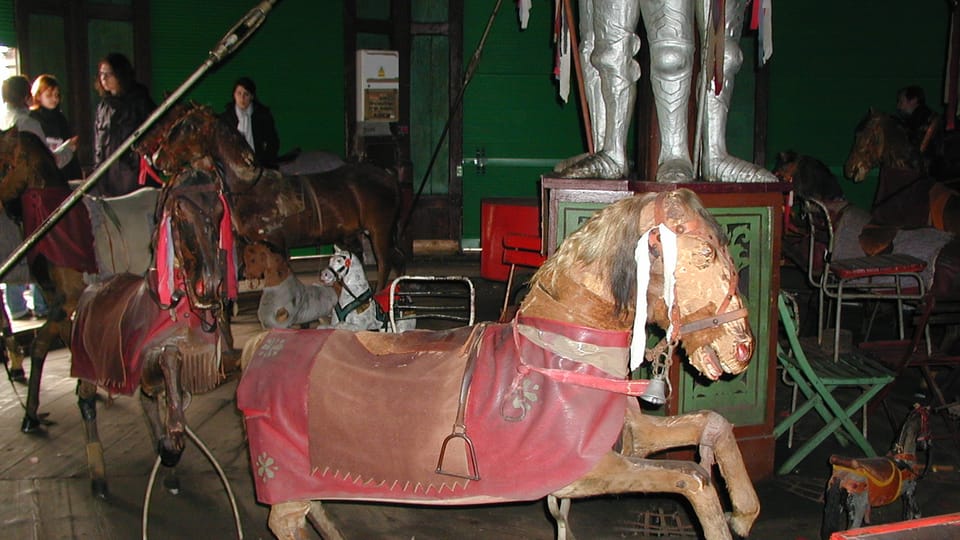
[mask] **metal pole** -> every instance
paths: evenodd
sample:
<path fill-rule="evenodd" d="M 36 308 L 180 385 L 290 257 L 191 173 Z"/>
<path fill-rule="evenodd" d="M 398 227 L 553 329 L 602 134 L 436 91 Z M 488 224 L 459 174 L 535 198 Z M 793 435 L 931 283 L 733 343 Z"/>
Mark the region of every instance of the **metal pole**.
<path fill-rule="evenodd" d="M 100 164 L 87 180 L 71 193 L 47 219 L 9 255 L 0 267 L 0 279 L 4 276 L 42 236 L 48 232 L 99 180 L 105 170 L 115 163 L 150 126 L 161 116 L 211 67 L 236 51 L 262 23 L 266 16 L 277 0 L 264 0 L 253 8 L 221 39 L 213 50 L 209 52 L 207 60 L 154 110 L 152 114 L 135 130 L 107 160 Z"/>

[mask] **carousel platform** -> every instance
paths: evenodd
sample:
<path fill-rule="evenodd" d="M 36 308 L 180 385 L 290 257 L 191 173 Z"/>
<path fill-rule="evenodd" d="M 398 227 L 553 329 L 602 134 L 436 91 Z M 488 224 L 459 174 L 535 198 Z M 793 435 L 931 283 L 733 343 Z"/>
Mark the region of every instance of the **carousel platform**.
<path fill-rule="evenodd" d="M 111 493 L 107 501 L 91 497 L 82 432 L 74 391 L 76 384 L 69 376 L 69 351 L 60 348 L 49 355 L 42 387 L 41 408 L 54 423 L 40 436 L 19 433 L 26 387 L 0 380 L 0 445 L 0 518 L 6 538 L 29 539 L 87 538 L 123 540 L 141 536 L 141 513 L 154 456 L 136 398 L 100 396 L 100 436 L 104 442 Z M 328 511 L 349 538 L 402 540 L 445 539 L 548 540 L 556 535 L 544 501 L 487 506 L 445 508 L 359 503 L 328 503 Z M 162 488 L 163 470 L 149 502 L 148 537 L 152 539 L 211 538 L 237 538 L 229 501 L 217 475 L 197 447 L 189 446 L 178 469 L 181 488 L 177 496 Z M 244 538 L 272 538 L 266 526 L 268 509 L 255 500 L 241 417 L 235 406 L 236 375 L 214 391 L 196 396 L 186 413 L 192 430 L 203 440 L 226 473 L 237 501 Z M 842 448 L 830 438 L 788 474 L 755 480 L 763 508 L 750 538 L 811 540 L 819 537 L 823 492 L 830 470 L 827 460 L 831 453 L 856 454 L 856 448 Z M 696 523 L 683 500 L 655 495 L 604 497 L 573 503 L 570 522 L 577 537 L 591 539 L 700 538 Z M 960 451 L 953 439 L 937 438 L 931 458 L 932 469 L 920 483 L 917 494 L 924 517 L 960 512 Z M 479 256 L 466 255 L 415 260 L 408 271 L 421 275 L 468 275 L 477 287 L 477 320 L 496 320 L 503 300 L 504 284 L 479 277 Z M 899 379 L 887 402 L 892 417 L 902 419 L 912 402 L 924 399 L 919 377 L 904 376 Z M 238 346 L 258 331 L 255 290 L 241 295 L 233 332 Z M 882 407 L 870 419 L 869 440 L 879 451 L 888 448 L 896 432 Z M 899 522 L 900 504 L 874 509 L 874 523 Z M 777 386 L 777 415 L 787 415 L 791 392 L 780 382 Z M 781 286 L 803 293 L 804 283 L 785 268 Z M 799 423 L 795 443 L 820 429 L 815 420 Z M 298 276 L 309 283 L 317 277 L 313 263 L 297 263 Z M 775 461 L 779 465 L 790 455 L 785 436 L 777 441 Z M 934 416 L 934 435 L 949 434 L 944 418 Z M 949 532 L 939 537 L 957 537 Z"/>

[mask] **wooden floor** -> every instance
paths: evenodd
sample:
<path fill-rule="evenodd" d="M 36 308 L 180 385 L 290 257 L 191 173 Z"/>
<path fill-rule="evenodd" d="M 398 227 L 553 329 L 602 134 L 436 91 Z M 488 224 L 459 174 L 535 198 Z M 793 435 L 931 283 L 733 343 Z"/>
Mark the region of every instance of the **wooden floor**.
<path fill-rule="evenodd" d="M 142 508 L 155 455 L 136 398 L 104 396 L 99 408 L 99 426 L 107 461 L 110 495 L 106 501 L 90 496 L 83 437 L 74 391 L 76 382 L 69 377 L 69 352 L 64 349 L 51 352 L 45 367 L 40 406 L 53 422 L 40 436 L 19 433 L 26 388 L 0 379 L 0 537 L 19 540 L 86 539 L 126 540 L 141 537 Z M 555 537 L 554 525 L 542 501 L 491 506 L 447 508 L 351 503 L 326 503 L 329 512 L 348 538 L 401 540 L 446 539 L 547 540 Z M 238 538 L 227 495 L 214 469 L 195 446 L 189 445 L 177 470 L 181 487 L 177 496 L 162 487 L 166 472 L 162 467 L 149 506 L 148 535 L 150 539 Z M 205 442 L 225 472 L 235 496 L 244 538 L 273 538 L 266 527 L 268 509 L 256 502 L 240 415 L 235 406 L 236 379 L 231 379 L 214 391 L 194 397 L 186 415 L 191 429 Z M 698 538 L 692 519 L 679 501 L 655 496 L 623 496 L 576 502 L 570 515 L 577 538 L 607 540 L 630 538 Z M 829 473 L 823 458 L 805 460 L 799 473 L 758 483 L 763 510 L 750 538 L 816 538 L 823 506 L 818 499 Z M 925 516 L 960 510 L 960 474 L 951 466 L 926 479 L 921 487 Z M 479 319 L 490 320 L 502 301 L 503 285 L 476 278 Z M 255 314 L 256 298 L 245 295 L 233 328 L 238 346 L 260 329 Z M 416 270 L 425 275 L 476 275 L 476 268 L 442 267 Z M 872 428 L 884 424 L 879 419 L 871 421 L 871 439 L 879 449 L 889 444 L 889 434 Z M 885 513 L 875 512 L 878 522 L 895 521 L 900 505 L 891 505 Z M 953 463 L 948 457 L 956 448 L 938 454 L 937 463 Z M 778 398 L 790 393 L 778 385 Z"/>

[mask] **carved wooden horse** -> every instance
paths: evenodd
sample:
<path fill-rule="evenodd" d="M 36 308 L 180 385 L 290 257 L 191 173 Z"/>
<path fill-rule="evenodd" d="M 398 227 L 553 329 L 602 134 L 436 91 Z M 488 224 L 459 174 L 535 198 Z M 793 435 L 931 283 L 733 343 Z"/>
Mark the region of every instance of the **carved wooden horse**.
<path fill-rule="evenodd" d="M 130 395 L 137 389 L 163 464 L 175 466 L 184 448 L 185 424 L 184 409 L 190 394 L 213 390 L 225 377 L 220 354 L 230 347 L 223 332 L 224 319 L 221 315 L 228 300 L 236 297 L 236 270 L 233 265 L 232 240 L 229 213 L 223 194 L 204 171 L 187 171 L 161 193 L 155 237 L 155 267 L 145 276 L 118 274 L 87 288 L 80 298 L 69 343 L 72 356 L 71 375 L 79 379 L 78 396 L 87 438 L 87 452 L 93 490 L 98 496 L 107 496 L 107 485 L 104 458 L 96 422 L 96 393 L 99 385 L 113 393 Z"/>
<path fill-rule="evenodd" d="M 835 455 L 830 456 L 832 474 L 827 484 L 824 506 L 824 517 L 821 531 L 823 540 L 828 540 L 833 533 L 840 530 L 858 528 L 871 522 L 871 511 L 873 507 L 888 505 L 902 498 L 903 504 L 902 520 L 920 518 L 920 511 L 915 495 L 918 480 L 925 473 L 927 464 L 918 461 L 917 450 L 926 450 L 931 441 L 929 422 L 930 408 L 916 405 L 903 424 L 898 439 L 891 450 L 885 456 L 873 458 L 854 458 Z"/>
<path fill-rule="evenodd" d="M 243 247 L 244 274 L 247 279 L 263 280 L 263 289 L 258 309 L 258 318 L 264 328 L 288 328 L 303 324 L 315 324 L 328 321 L 337 303 L 337 293 L 330 287 L 324 284 L 304 284 L 295 276 L 285 255 L 276 251 L 264 243 L 256 243 Z"/>
<path fill-rule="evenodd" d="M 666 418 L 642 414 L 633 396 L 646 392 L 648 381 L 628 381 L 628 373 L 643 361 L 646 323 L 652 321 L 668 331 L 658 358 L 670 358 L 681 339 L 690 364 L 710 380 L 747 369 L 754 345 L 737 285 L 737 271 L 726 249 L 726 239 L 693 192 L 684 189 L 623 199 L 601 210 L 567 240 L 538 271 L 515 319 L 509 324 L 490 323 L 437 332 L 421 331 L 393 334 L 331 330 L 273 330 L 250 339 L 244 349 L 244 372 L 238 390 L 238 407 L 244 412 L 258 500 L 271 506 L 269 527 L 281 539 L 301 538 L 308 513 L 326 539 L 343 537 L 317 500 L 354 499 L 440 505 L 492 503 L 548 498 L 562 538 L 567 538 L 569 499 L 620 493 L 668 491 L 688 498 L 708 540 L 731 539 L 731 530 L 746 536 L 759 512 L 759 502 L 745 468 L 730 424 L 718 414 L 704 411 Z M 649 454 L 690 445 L 699 448 L 700 463 L 646 458 Z M 733 509 L 727 518 L 710 475 L 717 463 Z"/>
<path fill-rule="evenodd" d="M 169 173 L 188 166 L 222 170 L 229 189 L 237 233 L 249 243 L 263 241 L 281 249 L 308 245 L 344 243 L 354 252 L 362 252 L 361 235 L 368 235 L 377 264 L 379 288 L 385 286 L 391 269 L 402 275 L 404 267 L 404 256 L 397 243 L 397 223 L 400 207 L 400 188 L 396 177 L 384 170 L 368 164 L 348 164 L 331 171 L 315 174 L 285 176 L 276 171 L 258 166 L 249 147 L 235 128 L 220 121 L 209 107 L 182 105 L 171 110 L 136 146 L 140 152 L 150 157 L 155 166 Z"/>
<path fill-rule="evenodd" d="M 46 355 L 55 339 L 60 338 L 64 343 L 69 341 L 70 317 L 85 286 L 84 273 L 93 274 L 97 273 L 89 215 L 83 205 L 76 205 L 26 254 L 31 276 L 41 287 L 49 308 L 47 319 L 36 335 L 30 350 L 31 365 L 26 412 L 20 428 L 25 432 L 35 431 L 44 421 L 38 412 L 41 376 Z M 14 128 L 0 134 L 0 201 L 7 212 L 22 218 L 24 235 L 31 235 L 42 223 L 72 192 L 66 178 L 57 167 L 55 160 L 44 142 L 30 132 L 19 132 Z"/>
<path fill-rule="evenodd" d="M 844 166 L 844 176 L 856 182 L 862 182 L 873 168 L 880 168 L 879 182 L 871 211 L 875 224 L 903 227 L 915 227 L 930 226 L 956 234 L 960 233 L 960 194 L 950 185 L 938 181 L 929 173 L 918 148 L 911 144 L 906 130 L 900 122 L 890 115 L 871 109 L 856 128 L 855 140 Z"/>

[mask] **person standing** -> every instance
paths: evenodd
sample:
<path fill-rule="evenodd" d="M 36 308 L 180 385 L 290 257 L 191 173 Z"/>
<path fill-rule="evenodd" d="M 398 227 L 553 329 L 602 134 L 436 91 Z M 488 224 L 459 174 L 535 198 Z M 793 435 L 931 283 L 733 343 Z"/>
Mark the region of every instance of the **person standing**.
<path fill-rule="evenodd" d="M 145 86 L 135 80 L 134 70 L 129 60 L 121 53 L 111 53 L 99 61 L 95 87 L 101 98 L 96 110 L 94 126 L 94 168 L 98 167 L 108 159 L 145 120 L 156 107 Z M 135 153 L 128 149 L 121 156 L 102 176 L 93 190 L 94 194 L 102 196 L 117 196 L 126 194 L 138 189 L 139 160 Z"/>
<path fill-rule="evenodd" d="M 52 74 L 42 74 L 35 79 L 31 88 L 33 103 L 30 109 L 30 117 L 35 119 L 39 122 L 45 136 L 45 141 L 53 153 L 64 143 L 72 140 L 76 145 L 76 135 L 64 113 L 60 110 L 61 90 L 59 82 Z M 83 177 L 79 162 L 75 154 L 72 158 L 62 169 L 68 180 L 79 179 Z"/>
<path fill-rule="evenodd" d="M 233 101 L 229 102 L 220 118 L 229 125 L 236 127 L 254 152 L 257 163 L 263 167 L 276 168 L 279 149 L 279 139 L 274 120 L 269 108 L 256 99 L 256 86 L 253 80 L 248 77 L 241 77 L 234 83 Z"/>

